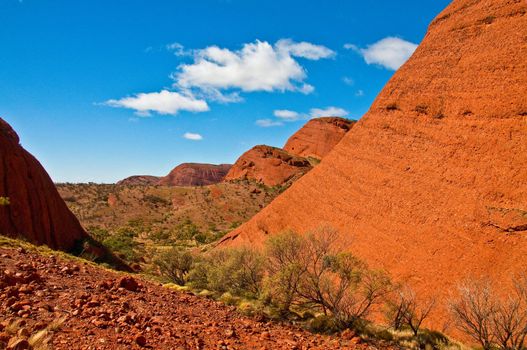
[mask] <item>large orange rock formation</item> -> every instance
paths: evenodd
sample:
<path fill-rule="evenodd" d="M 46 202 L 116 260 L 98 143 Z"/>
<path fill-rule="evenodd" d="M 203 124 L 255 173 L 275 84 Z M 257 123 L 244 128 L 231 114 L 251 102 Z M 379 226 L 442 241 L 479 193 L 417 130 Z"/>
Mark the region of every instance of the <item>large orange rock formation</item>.
<path fill-rule="evenodd" d="M 22 237 L 34 243 L 47 245 L 55 249 L 70 251 L 78 241 L 85 239 L 87 235 L 76 218 L 69 210 L 57 191 L 51 179 L 39 162 L 29 153 L 20 146 L 18 136 L 12 128 L 0 117 L 0 197 L 9 198 L 0 207 L 0 234 L 13 237 Z"/>
<path fill-rule="evenodd" d="M 396 72 L 367 113 L 317 167 L 298 181 L 250 221 L 224 238 L 222 244 L 259 244 L 271 235 L 287 228 L 305 232 L 326 222 L 338 228 L 343 236 L 351 240 L 350 249 L 373 266 L 387 269 L 398 280 L 406 281 L 422 296 L 436 295 L 440 305 L 445 305 L 449 294 L 462 279 L 487 276 L 504 287 L 512 274 L 525 271 L 527 266 L 527 2 L 520 0 L 455 0 L 430 24 L 428 33 L 410 60 Z M 441 328 L 447 314 L 445 308 L 438 308 L 432 326 Z"/>
<path fill-rule="evenodd" d="M 301 176 L 312 168 L 308 160 L 302 157 L 294 156 L 279 148 L 264 145 L 260 145 L 254 147 L 245 153 L 237 160 L 228 173 L 225 178 L 226 181 L 248 179 L 270 186 L 282 185 L 289 181 Z"/>
<path fill-rule="evenodd" d="M 168 175 L 160 179 L 156 184 L 168 186 L 202 186 L 209 185 L 221 182 L 232 166 L 229 164 L 222 164 L 218 165 L 193 163 L 183 163 L 174 168 Z"/>
<path fill-rule="evenodd" d="M 303 157 L 310 157 L 318 159 L 324 158 L 340 141 L 344 136 L 353 126 L 355 121 L 337 117 L 321 117 L 323 118 L 310 119 L 301 129 L 291 136 L 285 145 L 284 150 L 292 154 Z"/>

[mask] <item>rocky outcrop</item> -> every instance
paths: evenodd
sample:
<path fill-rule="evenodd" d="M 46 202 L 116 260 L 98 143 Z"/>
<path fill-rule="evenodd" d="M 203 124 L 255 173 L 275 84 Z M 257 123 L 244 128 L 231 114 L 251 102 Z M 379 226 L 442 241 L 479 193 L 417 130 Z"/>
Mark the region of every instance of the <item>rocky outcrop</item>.
<path fill-rule="evenodd" d="M 284 147 L 284 150 L 294 155 L 319 159 L 319 160 L 326 156 L 340 141 L 353 126 L 355 121 L 337 117 L 323 117 L 310 120 L 298 131 L 292 136 L 288 140 Z"/>
<path fill-rule="evenodd" d="M 495 0 L 491 1 L 456 0 L 430 24 L 429 31 L 411 59 L 396 72 L 367 113 L 317 167 L 298 181 L 250 221 L 224 238 L 222 244 L 260 244 L 270 235 L 288 228 L 304 232 L 326 222 L 338 228 L 343 238 L 352 239 L 351 250 L 374 267 L 387 269 L 396 280 L 407 282 L 423 298 L 434 296 L 441 302 L 434 313 L 431 326 L 441 329 L 448 315 L 445 305 L 449 294 L 462 279 L 486 276 L 506 289 L 510 276 L 527 269 L 527 179 L 527 3 L 523 1 Z"/>
<path fill-rule="evenodd" d="M 307 159 L 292 155 L 282 149 L 264 145 L 260 145 L 254 147 L 242 155 L 234 164 L 225 178 L 226 181 L 239 180 L 251 180 L 269 186 L 273 186 L 282 185 L 291 180 L 301 176 L 313 168 Z"/>
<path fill-rule="evenodd" d="M 160 179 L 156 184 L 167 186 L 204 186 L 218 183 L 222 181 L 232 165 L 228 164 L 223 164 L 217 165 L 211 164 L 189 163 L 183 163 L 174 168 L 168 175 Z"/>
<path fill-rule="evenodd" d="M 157 184 L 160 180 L 161 178 L 159 177 L 147 175 L 134 175 L 136 176 L 131 176 L 120 181 L 116 183 L 117 185 L 124 186 L 144 186 L 153 185 Z"/>
<path fill-rule="evenodd" d="M 0 207 L 0 234 L 13 237 L 22 237 L 34 243 L 47 245 L 56 249 L 71 250 L 78 241 L 85 239 L 87 235 L 76 218 L 69 210 L 57 191 L 51 179 L 39 162 L 29 153 L 21 147 L 17 133 L 0 117 L 0 197 L 9 198 Z"/>

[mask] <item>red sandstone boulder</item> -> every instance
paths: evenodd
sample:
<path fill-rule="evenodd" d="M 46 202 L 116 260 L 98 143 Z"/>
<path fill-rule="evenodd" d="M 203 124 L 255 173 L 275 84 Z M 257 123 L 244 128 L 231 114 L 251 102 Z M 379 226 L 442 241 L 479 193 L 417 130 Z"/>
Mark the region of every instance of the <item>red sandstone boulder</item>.
<path fill-rule="evenodd" d="M 340 141 L 353 126 L 357 122 L 352 120 L 336 117 L 323 117 L 310 120 L 299 130 L 292 136 L 288 140 L 283 149 L 291 154 L 303 157 L 312 157 L 320 160 L 330 152 Z"/>
<path fill-rule="evenodd" d="M 252 180 L 270 186 L 282 185 L 290 180 L 301 176 L 310 170 L 312 167 L 308 160 L 302 157 L 292 155 L 282 149 L 264 145 L 260 145 L 254 147 L 242 155 L 233 166 L 225 178 L 226 181 L 237 180 Z"/>

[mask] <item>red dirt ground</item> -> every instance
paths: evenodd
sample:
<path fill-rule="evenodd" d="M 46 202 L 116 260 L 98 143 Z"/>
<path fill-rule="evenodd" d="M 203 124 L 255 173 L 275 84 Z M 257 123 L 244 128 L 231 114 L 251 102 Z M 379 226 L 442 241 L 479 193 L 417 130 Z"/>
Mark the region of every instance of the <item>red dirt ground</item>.
<path fill-rule="evenodd" d="M 312 334 L 290 325 L 266 322 L 243 316 L 230 307 L 209 299 L 197 297 L 189 293 L 172 290 L 138 278 L 112 272 L 79 261 L 67 260 L 54 256 L 46 256 L 21 248 L 0 248 L 0 310 L 0 343 L 9 341 L 11 337 L 6 331 L 6 326 L 16 320 L 23 320 L 19 330 L 20 334 L 30 334 L 45 327 L 54 320 L 65 317 L 62 327 L 53 334 L 52 343 L 55 350 L 136 349 L 142 348 L 161 349 L 375 349 L 373 345 L 353 344 L 356 339 L 347 339 Z"/>

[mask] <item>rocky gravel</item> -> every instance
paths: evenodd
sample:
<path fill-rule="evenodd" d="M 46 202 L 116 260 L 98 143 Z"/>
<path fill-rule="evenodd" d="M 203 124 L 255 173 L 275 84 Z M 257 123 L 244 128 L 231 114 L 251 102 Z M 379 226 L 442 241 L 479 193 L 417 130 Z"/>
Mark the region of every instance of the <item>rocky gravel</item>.
<path fill-rule="evenodd" d="M 119 274 L 84 262 L 43 255 L 22 248 L 14 249 L 0 248 L 0 316 L 0 349 L 30 349 L 31 336 L 44 329 L 51 338 L 50 349 L 81 349 L 85 350 L 106 349 L 289 349 L 360 349 L 373 348 L 348 332 L 338 337 L 313 334 L 291 325 L 263 321 L 241 315 L 234 308 L 212 300 L 195 296 L 187 292 L 176 291 L 134 276 Z"/>

